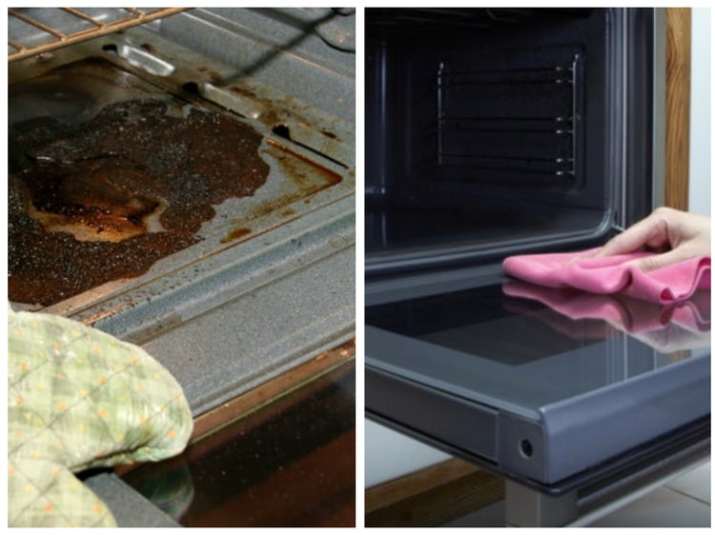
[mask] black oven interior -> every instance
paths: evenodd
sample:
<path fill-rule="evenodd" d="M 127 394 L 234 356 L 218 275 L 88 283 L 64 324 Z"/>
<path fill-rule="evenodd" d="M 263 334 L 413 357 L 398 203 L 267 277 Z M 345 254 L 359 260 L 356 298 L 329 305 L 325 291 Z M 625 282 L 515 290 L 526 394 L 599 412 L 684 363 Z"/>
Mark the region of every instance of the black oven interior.
<path fill-rule="evenodd" d="M 648 14 L 604 9 L 368 9 L 366 19 L 366 232 L 367 268 L 369 273 L 419 259 L 437 261 L 447 253 L 468 251 L 471 258 L 548 240 L 558 242 L 577 237 L 583 240 L 602 238 L 623 215 L 621 178 L 632 171 L 639 175 L 641 193 L 647 194 L 648 141 L 637 142 L 625 153 L 629 130 L 638 125 L 647 136 L 650 98 L 647 84 L 652 74 L 645 59 L 650 49 Z M 644 85 L 630 89 L 622 69 L 627 59 Z M 628 102 L 628 91 L 639 91 L 641 98 Z"/>

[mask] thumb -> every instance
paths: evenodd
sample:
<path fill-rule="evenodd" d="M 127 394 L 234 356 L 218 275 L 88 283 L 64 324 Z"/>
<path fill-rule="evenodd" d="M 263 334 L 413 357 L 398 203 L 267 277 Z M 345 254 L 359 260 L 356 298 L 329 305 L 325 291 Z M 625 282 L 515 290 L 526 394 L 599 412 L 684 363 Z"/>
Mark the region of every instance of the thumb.
<path fill-rule="evenodd" d="M 683 248 L 676 248 L 665 253 L 647 257 L 634 261 L 631 265 L 645 272 L 653 271 L 682 261 L 686 260 L 692 256 Z"/>

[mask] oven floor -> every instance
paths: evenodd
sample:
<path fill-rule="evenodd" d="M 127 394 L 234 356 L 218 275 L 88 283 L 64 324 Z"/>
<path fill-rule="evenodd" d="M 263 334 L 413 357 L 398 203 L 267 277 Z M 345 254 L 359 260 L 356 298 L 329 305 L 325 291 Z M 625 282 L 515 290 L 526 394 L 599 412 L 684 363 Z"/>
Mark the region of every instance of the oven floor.
<path fill-rule="evenodd" d="M 185 118 L 168 116 L 169 106 L 159 101 L 130 100 L 105 107 L 93 120 L 67 132 L 59 132 L 47 142 L 47 133 L 55 125 L 32 128 L 14 138 L 30 162 L 12 177 L 10 184 L 10 275 L 9 288 L 11 300 L 49 305 L 108 281 L 143 274 L 157 260 L 192 245 L 202 224 L 216 216 L 213 207 L 229 198 L 250 196 L 265 183 L 270 168 L 257 154 L 262 137 L 253 129 L 224 115 L 193 110 Z M 160 228 L 153 231 L 148 228 L 148 219 L 159 206 L 163 209 L 156 222 Z"/>
<path fill-rule="evenodd" d="M 266 137 L 235 115 L 172 95 L 101 58 L 87 58 L 57 68 L 37 77 L 11 84 L 9 212 L 9 295 L 12 302 L 49 306 L 112 281 L 121 281 L 143 275 L 160 260 L 197 244 L 213 231 L 221 233 L 221 244 L 249 238 L 258 231 L 255 221 L 270 214 L 283 222 L 296 216 L 287 206 L 340 182 L 341 176 L 292 151 L 278 140 Z"/>

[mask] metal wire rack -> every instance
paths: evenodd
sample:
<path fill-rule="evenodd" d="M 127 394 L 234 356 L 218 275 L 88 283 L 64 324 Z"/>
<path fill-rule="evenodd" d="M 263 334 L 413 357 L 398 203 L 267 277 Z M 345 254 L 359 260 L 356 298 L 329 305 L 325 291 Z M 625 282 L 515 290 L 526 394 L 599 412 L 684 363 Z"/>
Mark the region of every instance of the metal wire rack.
<path fill-rule="evenodd" d="M 185 10 L 187 8 L 150 8 L 146 9 L 130 8 L 117 8 L 110 17 L 107 13 L 89 14 L 88 9 L 82 10 L 75 8 L 31 9 L 8 9 L 9 24 L 20 24 L 28 30 L 33 30 L 32 45 L 19 39 L 8 38 L 8 58 L 10 62 L 47 52 L 69 45 L 163 18 Z M 58 12 L 65 16 L 63 24 L 58 24 Z"/>
<path fill-rule="evenodd" d="M 480 70 L 450 70 L 442 63 L 437 73 L 437 160 L 439 165 L 468 165 L 485 170 L 575 178 L 578 130 L 578 94 L 582 78 L 578 75 L 581 58 L 576 52 L 568 64 L 533 66 L 526 68 L 515 68 Z M 527 111 L 530 102 L 519 96 L 526 86 L 530 86 L 529 98 L 547 102 L 552 115 L 536 114 Z M 477 101 L 492 103 L 481 106 L 481 114 L 464 114 L 465 105 L 457 107 L 462 113 L 450 112 L 448 102 L 459 100 L 474 108 Z M 468 137 L 478 138 L 481 152 L 475 152 L 476 144 L 465 142 Z M 505 146 L 518 147 L 518 153 L 508 155 L 503 152 Z M 500 103 L 500 113 L 487 112 Z M 508 88 L 518 88 L 517 96 L 507 92 Z M 540 150 L 530 148 L 531 143 L 535 143 Z M 461 89 L 462 95 L 450 93 Z"/>

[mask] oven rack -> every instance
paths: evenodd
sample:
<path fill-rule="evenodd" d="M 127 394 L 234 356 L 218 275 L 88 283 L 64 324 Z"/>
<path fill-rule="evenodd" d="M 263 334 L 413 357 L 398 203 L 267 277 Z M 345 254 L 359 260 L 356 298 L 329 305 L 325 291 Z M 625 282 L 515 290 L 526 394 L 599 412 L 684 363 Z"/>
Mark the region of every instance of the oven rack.
<path fill-rule="evenodd" d="M 72 44 L 84 41 L 170 16 L 185 10 L 187 8 L 114 8 L 110 9 L 86 8 L 9 8 L 8 13 L 9 34 L 8 41 L 8 58 L 10 62 L 41 54 Z M 22 38 L 12 34 L 24 34 Z"/>
<path fill-rule="evenodd" d="M 437 164 L 444 166 L 468 166 L 472 169 L 500 173 L 516 173 L 522 175 L 549 175 L 574 179 L 576 175 L 576 161 L 578 130 L 578 93 L 581 80 L 578 74 L 581 58 L 579 54 L 574 54 L 570 62 L 562 64 L 488 69 L 450 70 L 445 62 L 441 62 L 437 74 L 436 86 L 437 94 Z M 481 88 L 516 87 L 525 86 L 542 86 L 544 91 L 565 91 L 563 100 L 564 106 L 558 114 L 542 115 L 511 114 L 506 110 L 498 114 L 453 113 L 449 109 L 450 91 L 464 87 Z M 489 153 L 450 149 L 446 140 L 457 132 L 470 133 L 486 136 L 517 136 L 522 135 L 539 136 L 544 141 L 550 138 L 567 140 L 568 150 L 555 154 L 531 153 L 509 154 L 502 152 L 503 148 L 498 141 L 489 145 L 493 152 Z M 481 93 L 474 93 L 475 98 Z"/>

